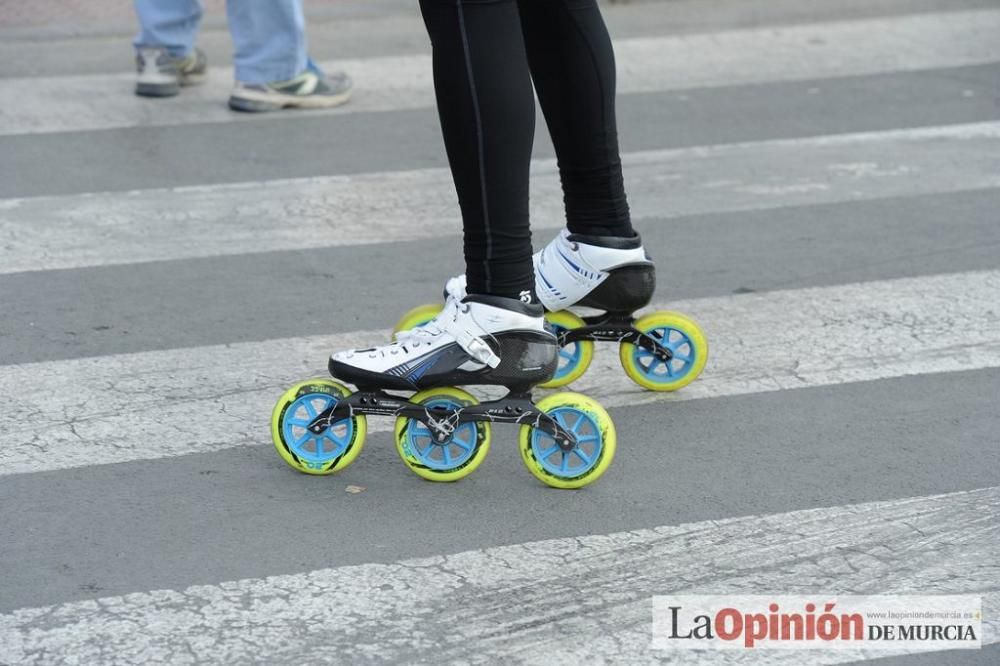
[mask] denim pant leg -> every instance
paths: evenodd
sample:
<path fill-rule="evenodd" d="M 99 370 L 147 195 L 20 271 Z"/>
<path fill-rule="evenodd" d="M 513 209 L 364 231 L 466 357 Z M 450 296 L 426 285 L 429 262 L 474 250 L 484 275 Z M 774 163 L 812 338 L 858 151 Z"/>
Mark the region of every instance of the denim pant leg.
<path fill-rule="evenodd" d="M 184 57 L 193 49 L 196 39 L 199 23 L 202 16 L 202 8 L 200 0 L 134 0 L 135 9 L 141 29 L 133 42 L 136 48 L 149 47 L 166 47 L 172 56 Z"/>
<path fill-rule="evenodd" d="M 305 24 L 301 0 L 227 0 L 228 22 L 234 45 L 235 78 L 239 81 L 250 84 L 261 84 L 289 80 L 305 71 L 307 67 Z"/>

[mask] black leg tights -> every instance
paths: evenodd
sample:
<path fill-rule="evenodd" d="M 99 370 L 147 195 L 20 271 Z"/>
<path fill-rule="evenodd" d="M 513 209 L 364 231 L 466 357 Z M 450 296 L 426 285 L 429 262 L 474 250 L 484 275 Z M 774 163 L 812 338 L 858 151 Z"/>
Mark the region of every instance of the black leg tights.
<path fill-rule="evenodd" d="M 633 234 L 623 186 L 614 112 L 615 72 L 612 45 L 595 0 L 420 0 L 421 9 L 433 47 L 435 91 L 444 138 L 464 220 L 464 243 L 469 292 L 515 297 L 534 288 L 528 215 L 529 169 L 535 118 L 532 76 L 557 153 L 569 228 L 574 233 L 627 236 Z"/>

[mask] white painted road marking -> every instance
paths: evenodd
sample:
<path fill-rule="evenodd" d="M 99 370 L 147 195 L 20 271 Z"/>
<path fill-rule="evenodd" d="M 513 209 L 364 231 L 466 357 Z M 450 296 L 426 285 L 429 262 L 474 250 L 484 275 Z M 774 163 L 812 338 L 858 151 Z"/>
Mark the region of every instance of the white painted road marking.
<path fill-rule="evenodd" d="M 981 594 L 983 599 L 983 645 L 1000 641 L 1000 488 L 992 487 L 968 492 L 710 521 L 611 534 L 549 540 L 384 564 L 369 564 L 135 594 L 17 611 L 0 616 L 0 661 L 30 664 L 65 660 L 74 663 L 290 663 L 334 658 L 339 662 L 476 663 L 647 663 L 658 655 L 650 652 L 651 597 L 660 594 L 794 594 L 833 597 L 839 594 Z M 753 664 L 837 663 L 892 654 L 860 651 L 753 652 Z M 748 663 L 747 653 L 711 652 L 711 663 Z"/>
<path fill-rule="evenodd" d="M 620 93 L 659 91 L 909 71 L 1000 62 L 1000 10 L 988 9 L 761 28 L 676 36 L 627 39 L 616 41 Z M 133 95 L 134 74 L 0 79 L 0 135 L 76 131 L 129 127 L 260 120 L 256 116 L 232 114 L 223 106 L 232 84 L 232 70 L 212 68 L 208 83 L 169 100 L 144 100 Z M 356 81 L 355 97 L 348 105 L 325 113 L 339 114 L 433 107 L 430 56 L 421 54 L 326 63 L 327 69 L 346 69 Z"/>
<path fill-rule="evenodd" d="M 457 201 L 450 173 L 444 169 L 421 170 L 126 192 L 0 200 L 0 274 L 271 251 L 416 240 L 461 233 Z M 646 151 L 623 156 L 634 218 L 730 212 L 1000 187 L 1000 122 L 979 123 Z M 534 228 L 555 228 L 565 223 L 560 186 L 553 159 L 535 161 L 531 209 Z"/>
<path fill-rule="evenodd" d="M 702 324 L 712 349 L 704 377 L 678 393 L 666 395 L 643 391 L 626 379 L 612 345 L 600 346 L 591 371 L 572 388 L 588 394 L 608 407 L 736 395 L 935 373 L 1000 367 L 1000 271 L 983 271 L 663 303 L 656 306 L 687 312 Z M 0 475 L 161 458 L 269 442 L 268 421 L 272 405 L 285 387 L 296 380 L 324 375 L 328 353 L 388 339 L 388 331 L 360 332 L 4 366 L 0 382 Z M 371 418 L 369 429 L 385 431 L 393 427 L 390 419 Z"/>

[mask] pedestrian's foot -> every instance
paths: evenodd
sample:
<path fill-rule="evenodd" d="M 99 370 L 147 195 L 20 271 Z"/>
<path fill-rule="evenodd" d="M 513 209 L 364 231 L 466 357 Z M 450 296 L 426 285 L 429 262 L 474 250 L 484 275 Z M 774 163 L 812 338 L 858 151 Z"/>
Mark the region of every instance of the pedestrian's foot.
<path fill-rule="evenodd" d="M 350 97 L 352 90 L 352 82 L 349 76 L 341 71 L 327 76 L 311 67 L 292 80 L 267 84 L 250 84 L 237 82 L 229 99 L 229 107 L 234 110 L 248 112 L 261 112 L 277 110 L 288 107 L 309 108 L 329 108 L 345 103 Z"/>
<path fill-rule="evenodd" d="M 206 79 L 207 64 L 206 55 L 199 49 L 193 49 L 191 53 L 182 57 L 172 56 L 165 47 L 139 48 L 136 57 L 138 76 L 135 92 L 138 96 L 165 97 L 177 95 L 181 86 L 201 84 Z"/>

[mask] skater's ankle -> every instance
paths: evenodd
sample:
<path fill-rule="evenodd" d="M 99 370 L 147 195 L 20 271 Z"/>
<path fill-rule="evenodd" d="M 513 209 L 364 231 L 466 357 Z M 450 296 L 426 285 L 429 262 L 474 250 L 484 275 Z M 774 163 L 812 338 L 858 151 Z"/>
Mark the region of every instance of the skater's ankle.
<path fill-rule="evenodd" d="M 569 233 L 565 238 L 571 242 L 579 243 L 612 249 L 620 249 L 627 250 L 640 248 L 642 245 L 641 235 L 634 231 L 629 234 L 624 236 L 616 235 L 600 235 L 576 233 Z"/>
<path fill-rule="evenodd" d="M 630 224 L 581 224 L 577 223 L 567 225 L 568 232 L 573 235 L 578 235 L 600 237 L 607 237 L 630 238 L 638 234 Z"/>
<path fill-rule="evenodd" d="M 478 303 L 507 310 L 534 317 L 542 317 L 544 313 L 544 308 L 534 295 L 533 290 L 527 296 L 527 301 L 525 296 L 512 297 L 504 295 L 486 294 L 480 293 L 467 295 L 462 302 L 469 303 Z"/>
<path fill-rule="evenodd" d="M 467 271 L 464 289 L 458 290 L 450 289 L 449 286 L 460 286 L 451 280 L 445 291 L 453 295 L 457 293 L 471 294 L 516 300 L 524 304 L 540 303 L 536 291 L 534 270 L 527 272 L 523 275 L 519 272 L 507 271 L 505 265 L 499 270 L 495 270 L 492 276 L 484 274 L 472 267 Z"/>

